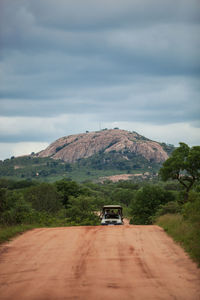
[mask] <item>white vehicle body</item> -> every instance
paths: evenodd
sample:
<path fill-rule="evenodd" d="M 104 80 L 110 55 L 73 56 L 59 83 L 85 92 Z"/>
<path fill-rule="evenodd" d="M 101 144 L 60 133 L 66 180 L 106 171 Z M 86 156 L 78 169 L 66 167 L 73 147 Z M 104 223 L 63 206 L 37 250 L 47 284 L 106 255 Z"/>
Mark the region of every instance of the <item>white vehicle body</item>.
<path fill-rule="evenodd" d="M 101 215 L 101 225 L 123 225 L 123 218 L 122 211 L 122 207 L 118 205 L 107 205 L 103 207 Z"/>

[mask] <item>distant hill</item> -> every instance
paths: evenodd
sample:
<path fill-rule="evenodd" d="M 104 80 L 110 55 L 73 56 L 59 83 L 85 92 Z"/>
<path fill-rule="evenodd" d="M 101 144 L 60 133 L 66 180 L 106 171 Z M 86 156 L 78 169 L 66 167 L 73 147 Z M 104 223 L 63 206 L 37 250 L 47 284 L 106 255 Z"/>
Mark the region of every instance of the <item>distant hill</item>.
<path fill-rule="evenodd" d="M 56 159 L 60 159 L 66 162 L 73 163 L 80 159 L 84 159 L 92 156 L 98 153 L 119 153 L 123 155 L 124 159 L 129 159 L 129 153 L 142 156 L 148 161 L 153 161 L 159 163 L 165 161 L 168 157 L 168 153 L 163 148 L 161 144 L 150 140 L 142 136 L 135 132 L 131 132 L 123 130 L 117 129 L 113 129 L 109 130 L 104 130 L 97 132 L 93 132 L 74 135 L 63 137 L 57 140 L 51 144 L 44 150 L 37 154 L 38 157 L 50 157 Z"/>
<path fill-rule="evenodd" d="M 90 132 L 62 137 L 52 143 L 44 150 L 33 155 L 10 159 L 0 163 L 0 176 L 24 178 L 38 178 L 46 180 L 55 180 L 64 177 L 68 177 L 80 181 L 82 180 L 93 179 L 104 176 L 108 176 L 120 174 L 142 174 L 146 172 L 151 175 L 156 173 L 164 161 L 168 158 L 174 147 L 170 145 L 153 141 L 135 132 L 131 132 L 118 129 L 107 130 L 105 129 L 97 132 Z"/>

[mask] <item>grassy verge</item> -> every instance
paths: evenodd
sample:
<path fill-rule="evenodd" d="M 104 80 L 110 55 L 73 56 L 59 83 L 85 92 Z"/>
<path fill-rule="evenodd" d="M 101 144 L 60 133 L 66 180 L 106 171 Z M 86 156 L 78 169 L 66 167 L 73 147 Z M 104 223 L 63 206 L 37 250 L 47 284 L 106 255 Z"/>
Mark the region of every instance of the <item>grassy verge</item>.
<path fill-rule="evenodd" d="M 200 267 L 200 235 L 199 226 L 196 225 L 185 220 L 184 219 L 182 215 L 172 215 L 168 214 L 159 217 L 156 222 L 156 224 L 162 227 L 176 242 L 180 243 L 180 244 L 195 262 L 197 262 L 199 267 Z"/>
<path fill-rule="evenodd" d="M 39 224 L 28 224 L 14 225 L 6 226 L 0 225 L 0 244 L 4 242 L 8 241 L 12 238 L 18 235 L 23 233 L 28 230 L 30 230 L 36 228 L 42 228 L 59 227 L 78 226 L 93 226 L 100 225 L 100 222 L 91 221 L 89 220 L 84 220 L 81 224 L 81 222 L 78 223 L 71 221 L 72 222 L 68 221 L 69 222 L 57 220 L 57 223 L 56 221 L 47 223 Z"/>
<path fill-rule="evenodd" d="M 65 227 L 70 226 L 70 224 L 66 224 L 66 222 L 53 222 L 55 223 L 51 223 L 47 224 L 48 223 L 40 224 L 26 224 L 14 225 L 6 226 L 0 225 L 0 244 L 4 242 L 8 241 L 12 238 L 18 235 L 23 233 L 28 230 L 30 230 L 35 228 L 39 228 L 58 227 Z"/>
<path fill-rule="evenodd" d="M 12 226 L 1 226 L 0 229 L 0 243 L 1 243 L 5 242 L 9 240 L 15 236 L 24 232 L 31 229 L 38 227 L 39 226 L 31 225 L 14 225 Z"/>

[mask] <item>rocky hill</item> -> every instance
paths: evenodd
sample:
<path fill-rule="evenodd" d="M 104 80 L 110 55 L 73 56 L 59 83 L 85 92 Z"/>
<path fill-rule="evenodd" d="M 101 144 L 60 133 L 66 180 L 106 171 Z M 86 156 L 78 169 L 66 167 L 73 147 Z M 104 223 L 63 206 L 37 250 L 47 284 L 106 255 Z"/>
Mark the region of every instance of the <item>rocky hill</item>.
<path fill-rule="evenodd" d="M 131 132 L 123 130 L 117 129 L 112 129 L 110 130 L 104 130 L 96 132 L 91 132 L 67 136 L 60 138 L 51 144 L 44 150 L 38 153 L 37 152 L 37 157 L 50 157 L 54 159 L 59 159 L 69 163 L 74 163 L 79 160 L 88 158 L 100 153 L 108 154 L 109 153 L 120 153 L 124 160 L 129 160 L 130 154 L 142 156 L 145 159 L 150 162 L 161 163 L 168 158 L 168 154 L 161 143 L 156 142 L 148 139 L 142 136 L 135 132 Z"/>
<path fill-rule="evenodd" d="M 96 132 L 89 132 L 81 134 L 72 135 L 60 138 L 51 144 L 44 150 L 38 153 L 20 157 L 14 157 L 0 162 L 0 177 L 6 177 L 24 179 L 35 179 L 47 181 L 54 181 L 64 177 L 78 181 L 93 180 L 123 180 L 131 178 L 137 179 L 154 178 L 163 163 L 174 149 L 172 145 L 163 144 L 148 139 L 136 133 L 118 129 L 104 130 Z"/>

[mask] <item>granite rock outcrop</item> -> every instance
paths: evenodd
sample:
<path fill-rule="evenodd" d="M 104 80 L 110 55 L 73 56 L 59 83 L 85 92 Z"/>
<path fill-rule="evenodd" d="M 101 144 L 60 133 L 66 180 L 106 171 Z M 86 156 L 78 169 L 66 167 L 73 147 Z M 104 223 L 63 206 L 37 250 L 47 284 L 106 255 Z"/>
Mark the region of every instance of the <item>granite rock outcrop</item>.
<path fill-rule="evenodd" d="M 108 153 L 113 151 L 114 152 L 119 152 L 123 154 L 124 159 L 128 159 L 125 153 L 131 152 L 144 157 L 148 161 L 157 163 L 161 163 L 165 161 L 168 157 L 167 151 L 165 151 L 160 143 L 150 140 L 142 136 L 137 133 L 119 129 L 113 129 L 109 130 L 103 130 L 96 132 L 90 132 L 79 134 L 72 135 L 63 137 L 50 144 L 46 149 L 36 154 L 39 157 L 50 157 L 54 159 L 58 159 L 62 160 L 66 162 L 73 163 L 81 159 L 87 158 L 92 156 L 100 152 Z"/>

